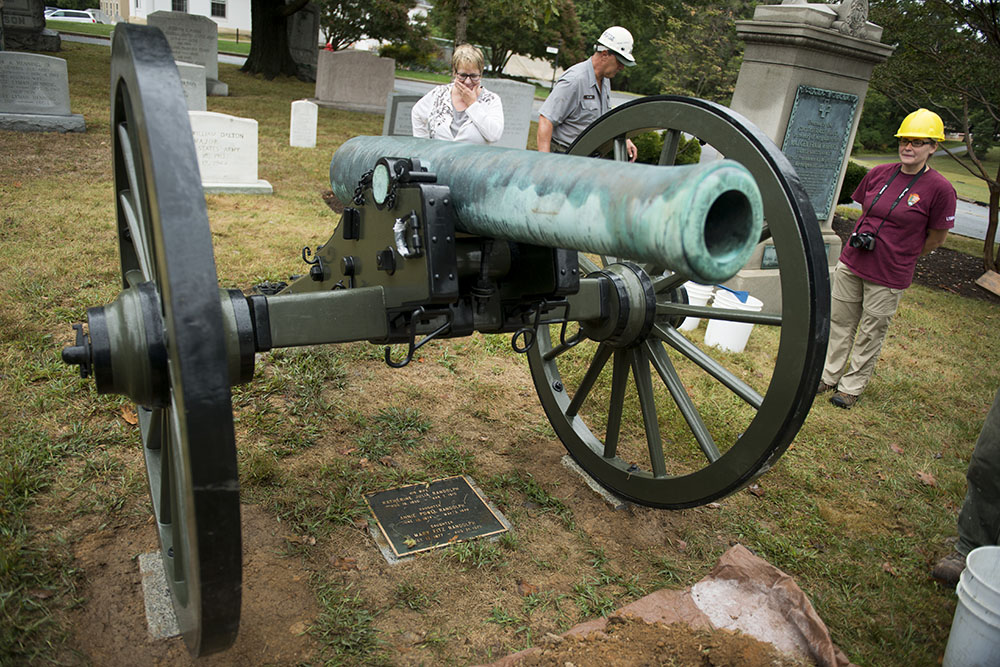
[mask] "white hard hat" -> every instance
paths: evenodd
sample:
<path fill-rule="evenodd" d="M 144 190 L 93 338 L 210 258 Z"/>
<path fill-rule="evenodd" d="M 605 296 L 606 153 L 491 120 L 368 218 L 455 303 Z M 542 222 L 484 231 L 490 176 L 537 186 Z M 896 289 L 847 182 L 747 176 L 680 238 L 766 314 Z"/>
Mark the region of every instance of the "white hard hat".
<path fill-rule="evenodd" d="M 635 60 L 632 54 L 633 46 L 633 38 L 630 32 L 626 28 L 619 26 L 612 26 L 604 31 L 598 40 L 599 45 L 605 47 L 616 54 L 621 62 L 627 66 L 635 66 Z"/>

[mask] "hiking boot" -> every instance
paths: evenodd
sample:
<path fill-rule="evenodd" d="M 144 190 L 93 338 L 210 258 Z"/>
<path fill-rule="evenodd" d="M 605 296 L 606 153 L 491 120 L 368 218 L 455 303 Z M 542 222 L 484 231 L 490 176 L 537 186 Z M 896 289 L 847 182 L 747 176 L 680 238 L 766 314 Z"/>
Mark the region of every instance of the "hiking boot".
<path fill-rule="evenodd" d="M 931 573 L 932 577 L 951 587 L 956 586 L 966 565 L 966 557 L 955 550 L 938 561 L 933 568 Z"/>
<path fill-rule="evenodd" d="M 849 409 L 858 401 L 858 396 L 839 391 L 837 391 L 830 399 L 831 404 L 844 409 Z"/>
<path fill-rule="evenodd" d="M 837 388 L 837 384 L 828 384 L 821 380 L 819 383 L 816 394 L 821 394 L 826 392 Z"/>

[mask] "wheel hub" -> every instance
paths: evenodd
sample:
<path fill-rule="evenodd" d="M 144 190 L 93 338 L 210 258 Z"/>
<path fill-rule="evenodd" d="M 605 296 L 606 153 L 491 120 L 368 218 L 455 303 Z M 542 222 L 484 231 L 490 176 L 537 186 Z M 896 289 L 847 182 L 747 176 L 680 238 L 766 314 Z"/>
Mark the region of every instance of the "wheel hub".
<path fill-rule="evenodd" d="M 88 334 L 78 329 L 76 345 L 64 349 L 63 358 L 66 363 L 80 366 L 81 377 L 93 373 L 98 393 L 105 394 L 113 393 L 127 396 L 140 405 L 148 407 L 164 407 L 169 399 L 169 386 L 165 345 L 159 295 L 154 284 L 149 282 L 122 291 L 113 303 L 88 309 Z"/>
<path fill-rule="evenodd" d="M 656 296 L 650 276 L 639 266 L 631 262 L 621 262 L 610 265 L 590 276 L 607 278 L 611 287 L 609 297 L 609 316 L 601 320 L 581 323 L 584 335 L 593 340 L 605 343 L 615 348 L 627 348 L 638 344 L 648 336 L 655 322 L 656 308 Z"/>

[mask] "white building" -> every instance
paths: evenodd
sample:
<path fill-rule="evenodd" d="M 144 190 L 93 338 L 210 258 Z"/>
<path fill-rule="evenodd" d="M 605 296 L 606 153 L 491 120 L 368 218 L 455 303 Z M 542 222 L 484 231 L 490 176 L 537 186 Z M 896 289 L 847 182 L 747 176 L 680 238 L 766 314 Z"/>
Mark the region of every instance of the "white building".
<path fill-rule="evenodd" d="M 159 11 L 179 11 L 208 17 L 217 23 L 220 29 L 227 32 L 241 31 L 249 34 L 251 30 L 251 13 L 250 0 L 100 0 L 101 9 L 115 20 L 121 20 L 137 23 L 145 23 L 147 15 Z"/>

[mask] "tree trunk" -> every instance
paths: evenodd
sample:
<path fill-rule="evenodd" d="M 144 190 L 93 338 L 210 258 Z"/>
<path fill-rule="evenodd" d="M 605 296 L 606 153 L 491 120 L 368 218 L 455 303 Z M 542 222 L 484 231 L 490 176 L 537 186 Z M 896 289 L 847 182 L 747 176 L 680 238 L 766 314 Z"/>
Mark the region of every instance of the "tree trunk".
<path fill-rule="evenodd" d="M 251 25 L 252 29 L 250 53 L 241 71 L 248 73 L 261 73 L 268 81 L 279 75 L 302 77 L 299 74 L 299 67 L 292 57 L 287 36 L 287 25 L 288 17 L 306 4 L 307 0 L 303 0 L 287 5 L 281 0 L 251 0 Z"/>
<path fill-rule="evenodd" d="M 1000 183 L 988 183 L 989 189 L 989 198 L 988 221 L 984 244 L 984 269 L 987 271 L 992 271 L 1000 273 L 1000 255 L 995 252 L 996 248 L 995 241 L 996 234 L 998 227 L 998 209 L 1000 209 Z"/>
<path fill-rule="evenodd" d="M 456 23 L 454 45 L 457 46 L 466 42 L 467 38 L 468 15 L 469 7 L 469 0 L 459 0 L 456 9 Z"/>

